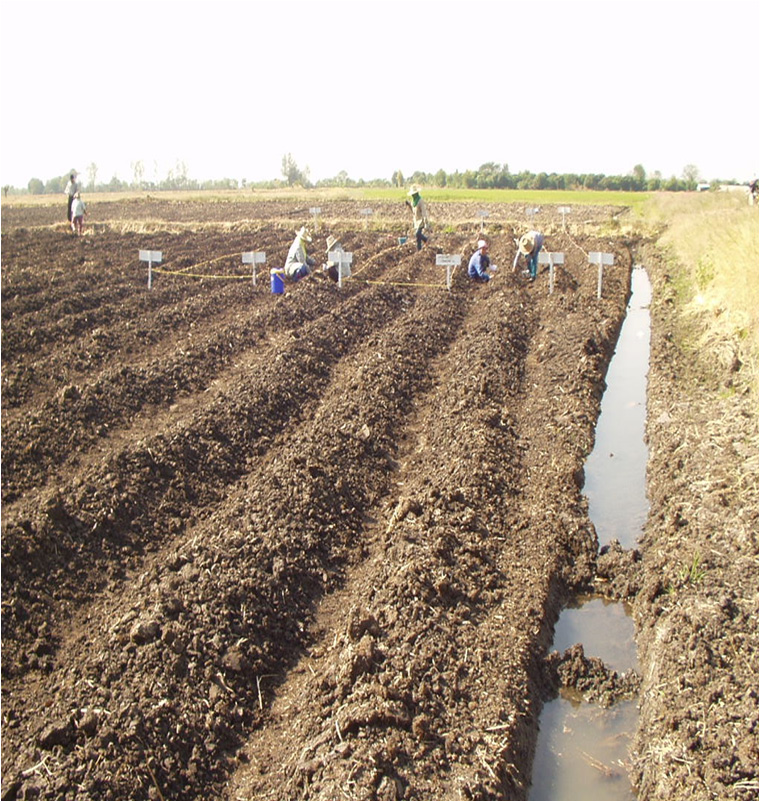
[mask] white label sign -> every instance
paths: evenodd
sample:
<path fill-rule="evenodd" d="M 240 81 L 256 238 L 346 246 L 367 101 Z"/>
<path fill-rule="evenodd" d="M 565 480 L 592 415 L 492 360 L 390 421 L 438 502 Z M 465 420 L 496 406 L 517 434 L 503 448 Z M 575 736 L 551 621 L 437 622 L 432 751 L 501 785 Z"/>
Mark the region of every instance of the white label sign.
<path fill-rule="evenodd" d="M 309 209 L 311 215 L 319 215 L 321 212 L 321 208 L 319 207 L 313 207 Z"/>
<path fill-rule="evenodd" d="M 351 264 L 353 256 L 352 252 L 336 251 L 329 251 L 328 254 L 328 261 L 336 263 Z"/>
<path fill-rule="evenodd" d="M 588 254 L 589 264 L 604 265 L 614 265 L 614 255 L 610 253 L 595 252 L 591 252 Z"/>
<path fill-rule="evenodd" d="M 266 252 L 246 252 L 242 254 L 242 262 L 245 264 L 262 264 L 266 262 Z"/>
<path fill-rule="evenodd" d="M 139 250 L 139 257 L 140 261 L 145 261 L 155 263 L 160 263 L 162 260 L 162 251 Z"/>
<path fill-rule="evenodd" d="M 461 255 L 457 254 L 436 254 L 436 266 L 459 266 L 461 263 Z"/>
<path fill-rule="evenodd" d="M 538 264 L 543 265 L 551 264 L 558 265 L 564 264 L 564 252 L 548 252 L 540 251 L 538 257 Z"/>

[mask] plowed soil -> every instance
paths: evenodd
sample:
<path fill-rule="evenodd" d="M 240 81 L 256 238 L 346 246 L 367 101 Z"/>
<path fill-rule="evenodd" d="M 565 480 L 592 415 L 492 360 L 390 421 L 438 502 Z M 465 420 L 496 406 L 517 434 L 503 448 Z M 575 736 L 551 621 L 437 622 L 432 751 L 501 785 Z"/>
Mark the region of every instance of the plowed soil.
<path fill-rule="evenodd" d="M 448 292 L 436 253 L 461 254 L 464 267 L 476 245 L 483 205 L 428 204 L 436 229 L 426 249 L 398 243 L 410 220 L 403 204 L 324 203 L 313 251 L 322 259 L 327 234 L 336 234 L 353 256 L 353 276 L 341 287 L 317 274 L 272 295 L 266 268 L 282 264 L 296 227 L 311 223 L 308 208 L 285 202 L 172 202 L 151 198 L 90 205 L 85 237 L 73 237 L 58 206 L 2 206 L 2 798 L 158 799 L 297 798 L 343 799 L 525 798 L 541 706 L 558 688 L 557 655 L 547 660 L 559 611 L 575 592 L 591 588 L 633 602 L 641 655 L 641 726 L 629 771 L 643 798 L 757 798 L 757 420 L 749 398 L 729 390 L 734 364 L 702 371 L 674 347 L 670 284 L 655 247 L 630 232 L 624 208 L 578 207 L 566 232 L 554 209 L 543 209 L 529 221 L 547 232 L 547 249 L 566 253 L 551 295 L 545 271 L 532 283 L 512 266 L 515 239 L 527 226 L 524 207 L 486 205 L 496 280 L 472 285 L 459 267 Z M 654 286 L 649 426 L 651 516 L 640 550 L 606 549 L 602 557 L 582 493 L 583 464 L 592 447 L 607 368 L 626 309 L 633 261 L 644 262 Z M 614 253 L 600 300 L 588 251 Z M 268 254 L 255 286 L 240 253 L 253 250 Z M 138 249 L 163 251 L 151 289 Z"/>

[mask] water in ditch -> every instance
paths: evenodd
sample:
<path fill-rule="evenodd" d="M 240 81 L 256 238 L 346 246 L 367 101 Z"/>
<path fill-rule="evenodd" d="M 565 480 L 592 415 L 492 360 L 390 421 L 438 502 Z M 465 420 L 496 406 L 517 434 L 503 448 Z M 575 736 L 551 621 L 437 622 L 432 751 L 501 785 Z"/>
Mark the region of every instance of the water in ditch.
<path fill-rule="evenodd" d="M 631 297 L 616 349 L 609 367 L 595 437 L 595 446 L 586 463 L 584 492 L 589 502 L 589 513 L 602 546 L 616 538 L 624 548 L 634 547 L 647 518 L 646 477 L 647 450 L 644 439 L 646 416 L 646 386 L 649 361 L 651 285 L 645 270 L 638 266 L 632 270 Z M 637 723 L 637 701 L 622 701 L 605 710 L 572 694 L 564 694 L 544 706 L 540 720 L 540 728 L 528 800 L 637 800 L 637 795 L 628 778 L 629 745 Z M 633 624 L 625 605 L 606 602 L 600 598 L 586 597 L 577 599 L 562 612 L 556 627 L 553 648 L 561 652 L 577 643 L 583 644 L 585 655 L 598 657 L 618 672 L 638 668 Z"/>

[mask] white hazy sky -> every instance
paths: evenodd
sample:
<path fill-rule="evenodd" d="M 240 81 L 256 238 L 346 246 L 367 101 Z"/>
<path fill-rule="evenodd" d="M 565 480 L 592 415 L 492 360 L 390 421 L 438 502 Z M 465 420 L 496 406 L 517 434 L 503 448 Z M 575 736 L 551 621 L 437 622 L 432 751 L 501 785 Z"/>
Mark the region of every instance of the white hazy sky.
<path fill-rule="evenodd" d="M 511 171 L 628 174 L 637 163 L 668 178 L 693 163 L 703 179 L 752 180 L 758 173 L 760 84 L 757 56 L 760 4 L 757 0 L 558 0 L 353 1 L 345 2 L 114 0 L 80 1 L 2 0 L 0 7 L 0 183 L 24 188 L 32 176 L 46 180 L 95 163 L 99 181 L 134 179 L 133 163 L 142 161 L 147 180 L 160 180 L 181 161 L 192 179 L 266 180 L 281 177 L 282 156 L 289 152 L 314 181 L 346 171 L 351 178 L 389 178 L 397 168 L 403 173 L 466 170 L 490 161 L 508 165 Z"/>

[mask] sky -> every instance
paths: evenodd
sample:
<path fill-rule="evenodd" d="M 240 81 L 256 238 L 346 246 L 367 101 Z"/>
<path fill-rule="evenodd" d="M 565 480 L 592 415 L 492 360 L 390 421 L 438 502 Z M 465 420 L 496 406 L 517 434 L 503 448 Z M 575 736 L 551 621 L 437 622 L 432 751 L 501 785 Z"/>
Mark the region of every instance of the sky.
<path fill-rule="evenodd" d="M 0 0 L 0 185 L 25 187 L 33 176 L 45 182 L 74 168 L 84 175 L 95 164 L 98 182 L 135 180 L 135 163 L 142 163 L 145 179 L 160 181 L 183 164 L 190 179 L 263 181 L 281 178 L 282 157 L 289 154 L 314 182 L 346 172 L 352 179 L 391 178 L 394 172 L 464 171 L 492 161 L 517 171 L 625 175 L 641 164 L 648 175 L 682 176 L 685 165 L 696 165 L 701 179 L 748 182 L 759 174 L 760 71 L 756 53 L 760 8 L 758 0 L 505 0 L 296 1 L 83 0 Z"/>

